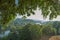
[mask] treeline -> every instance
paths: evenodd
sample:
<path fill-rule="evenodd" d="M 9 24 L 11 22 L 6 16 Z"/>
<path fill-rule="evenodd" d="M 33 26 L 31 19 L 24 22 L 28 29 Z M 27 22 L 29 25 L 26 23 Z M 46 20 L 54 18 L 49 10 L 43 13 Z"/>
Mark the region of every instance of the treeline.
<path fill-rule="evenodd" d="M 9 35 L 2 38 L 0 38 L 0 40 L 41 40 L 39 39 L 43 36 L 50 36 L 57 35 L 57 28 L 51 25 L 47 24 L 48 25 L 44 24 L 46 25 L 33 24 L 28 24 L 24 26 L 16 27 L 16 28 L 12 26 L 12 28 L 10 28 L 10 32 Z M 59 27 L 59 29 L 60 29 L 60 28 Z"/>

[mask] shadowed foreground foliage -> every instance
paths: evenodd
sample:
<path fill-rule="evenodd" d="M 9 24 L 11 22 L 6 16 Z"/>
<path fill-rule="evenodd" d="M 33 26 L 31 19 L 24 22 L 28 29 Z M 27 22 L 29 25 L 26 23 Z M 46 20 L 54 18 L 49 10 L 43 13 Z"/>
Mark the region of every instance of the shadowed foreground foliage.
<path fill-rule="evenodd" d="M 40 40 L 42 36 L 49 36 L 56 35 L 56 29 L 54 27 L 42 25 L 39 25 L 35 24 L 37 25 L 33 24 L 28 24 L 23 27 L 20 27 L 22 26 L 15 28 L 17 29 L 12 28 L 11 31 L 8 36 L 6 36 L 2 38 L 0 38 L 2 40 Z"/>

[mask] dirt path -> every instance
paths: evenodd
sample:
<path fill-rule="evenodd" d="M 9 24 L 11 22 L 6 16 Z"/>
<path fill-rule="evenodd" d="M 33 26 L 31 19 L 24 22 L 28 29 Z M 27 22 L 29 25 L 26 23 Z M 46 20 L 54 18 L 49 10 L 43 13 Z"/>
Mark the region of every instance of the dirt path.
<path fill-rule="evenodd" d="M 60 40 L 60 36 L 45 36 L 41 37 L 41 39 L 39 40 Z"/>
<path fill-rule="evenodd" d="M 60 36 L 51 36 L 53 37 L 49 38 L 49 40 L 60 40 Z"/>

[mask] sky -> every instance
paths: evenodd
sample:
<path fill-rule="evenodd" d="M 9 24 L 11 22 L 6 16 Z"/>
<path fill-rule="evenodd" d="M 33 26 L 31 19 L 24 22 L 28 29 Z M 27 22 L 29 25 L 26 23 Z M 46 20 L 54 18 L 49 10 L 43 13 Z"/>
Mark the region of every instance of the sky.
<path fill-rule="evenodd" d="M 42 13 L 41 10 L 40 11 L 38 7 L 37 10 L 33 11 L 35 12 L 35 15 L 31 14 L 32 15 L 26 18 L 27 19 L 39 20 L 48 21 L 60 21 L 60 16 L 57 16 L 57 18 L 53 18 L 52 20 L 49 20 L 49 16 L 48 15 L 46 19 L 45 20 L 41 14 Z M 22 18 L 22 16 L 21 15 L 17 15 L 16 19 L 17 18 Z"/>
<path fill-rule="evenodd" d="M 42 13 L 41 10 L 40 11 L 38 7 L 37 10 L 33 11 L 35 12 L 35 15 L 32 15 L 26 18 L 27 19 L 39 20 L 50 21 L 60 21 L 60 16 L 57 16 L 57 18 L 53 18 L 52 20 L 49 20 L 49 16 L 48 15 L 46 19 L 45 20 L 41 14 Z M 17 18 L 21 18 L 22 16 L 21 15 L 17 15 L 16 19 Z M 18 5 L 18 0 L 15 0 L 17 7 Z"/>

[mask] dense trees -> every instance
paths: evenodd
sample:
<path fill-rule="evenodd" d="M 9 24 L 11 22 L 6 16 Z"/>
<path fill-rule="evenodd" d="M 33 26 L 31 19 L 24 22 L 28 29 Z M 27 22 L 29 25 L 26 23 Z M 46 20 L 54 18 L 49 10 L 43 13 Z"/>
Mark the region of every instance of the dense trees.
<path fill-rule="evenodd" d="M 15 28 L 17 29 L 11 28 L 11 31 L 8 36 L 6 36 L 0 39 L 5 40 L 40 40 L 41 38 L 41 37 L 45 36 L 49 36 L 56 35 L 56 28 L 53 28 L 55 27 L 48 25 L 50 26 L 42 25 L 32 24 L 28 24 L 23 27 L 20 27 L 22 26 Z M 13 26 L 12 25 L 12 27 L 13 27 Z"/>
<path fill-rule="evenodd" d="M 17 13 L 21 15 L 27 14 L 27 16 L 30 16 L 30 14 L 34 14 L 34 11 L 32 10 L 36 10 L 37 7 L 41 9 L 42 11 L 42 15 L 45 17 L 47 17 L 48 14 L 50 17 L 50 19 L 55 18 L 58 16 L 56 15 L 60 15 L 60 0 L 0 0 L 0 23 L 2 24 L 6 24 L 7 23 L 14 18 L 15 18 L 15 17 Z M 50 12 L 51 10 L 51 14 Z"/>
<path fill-rule="evenodd" d="M 49 21 L 47 22 L 43 25 L 50 26 L 56 29 L 56 34 L 59 35 L 60 33 L 60 29 L 59 31 L 60 27 L 60 21 Z"/>
<path fill-rule="evenodd" d="M 16 14 L 23 15 L 27 14 L 27 16 L 30 16 L 31 14 L 36 14 L 34 13 L 34 10 L 36 10 L 37 7 L 42 11 L 42 14 L 45 19 L 47 17 L 47 15 L 49 15 L 49 19 L 53 19 L 53 18 L 56 18 L 57 16 L 60 15 L 60 0 L 0 0 L 0 24 L 4 26 L 6 24 L 9 23 L 10 21 L 15 18 Z M 55 35 L 55 34 L 58 34 L 58 33 L 60 30 L 58 30 L 60 28 L 60 26 L 57 27 L 56 24 L 59 25 L 59 24 L 55 22 L 55 24 L 53 24 L 53 26 L 52 26 L 48 24 L 48 26 L 45 25 L 35 25 L 33 24 L 32 26 L 31 24 L 25 25 L 24 27 L 20 27 L 20 29 L 19 28 L 13 29 L 12 27 L 10 34 L 7 37 L 2 38 L 2 40 L 17 40 L 18 39 L 18 40 L 28 40 L 29 39 L 32 40 L 33 39 L 33 40 L 39 40 L 41 36 L 43 36 L 43 35 Z M 0 26 L 0 30 L 1 30 L 1 26 Z M 17 3 L 16 3 L 17 2 Z M 12 26 L 13 27 L 13 26 Z M 54 27 L 53 27 L 54 26 Z M 57 32 L 56 32 L 57 31 Z"/>
<path fill-rule="evenodd" d="M 57 31 L 56 32 L 58 36 L 59 34 L 60 22 L 57 21 L 53 23 L 53 25 L 56 29 Z"/>

